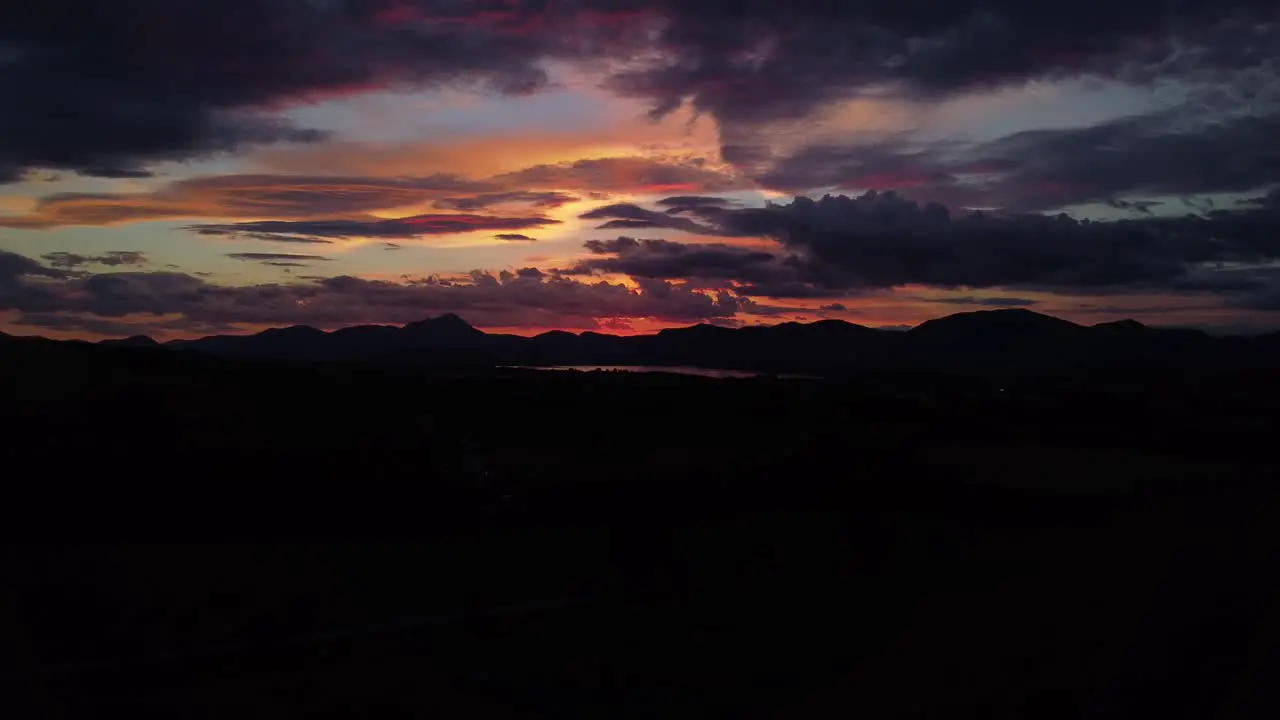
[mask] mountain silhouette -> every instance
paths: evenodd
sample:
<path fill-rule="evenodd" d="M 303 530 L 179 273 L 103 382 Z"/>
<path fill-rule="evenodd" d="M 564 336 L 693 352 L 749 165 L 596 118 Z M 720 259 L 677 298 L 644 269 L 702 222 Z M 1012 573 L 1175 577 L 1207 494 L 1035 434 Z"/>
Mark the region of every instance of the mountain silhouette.
<path fill-rule="evenodd" d="M 408 324 L 403 327 L 403 331 L 427 338 L 433 342 L 447 342 L 453 340 L 464 342 L 472 341 L 486 334 L 469 324 L 456 314 L 450 313 L 433 318 L 429 318 Z"/>
<path fill-rule="evenodd" d="M 944 341 L 949 339 L 968 340 L 985 337 L 991 339 L 1061 336 L 1079 333 L 1084 327 L 1056 317 L 1020 308 L 964 312 L 926 321 L 910 331 L 917 338 L 925 337 Z"/>
<path fill-rule="evenodd" d="M 1090 330 L 1069 321 L 1024 309 L 1000 309 L 959 313 L 925 322 L 907 332 L 903 360 L 912 366 L 930 369 L 944 369 L 958 367 L 969 369 L 1013 369 L 1019 367 L 1038 367 L 1075 365 L 1084 351 Z"/>
<path fill-rule="evenodd" d="M 371 325 L 349 327 L 329 332 L 305 326 L 272 329 L 246 336 L 217 336 L 159 343 L 143 336 L 101 342 L 106 345 L 176 349 L 228 357 L 298 361 L 361 361 L 432 365 L 617 365 L 690 366 L 769 371 L 1030 371 L 1152 366 L 1167 367 L 1265 367 L 1280 355 L 1280 333 L 1251 337 L 1214 337 L 1194 329 L 1153 328 L 1129 319 L 1086 326 L 1027 309 L 1000 309 L 959 313 L 927 321 L 907 332 L 882 330 L 837 320 L 731 328 L 708 324 L 662 330 L 650 335 L 620 336 L 591 332 L 577 334 L 557 330 L 530 337 L 484 333 L 453 313 L 425 319 L 401 326 Z"/>
<path fill-rule="evenodd" d="M 1149 327 L 1133 319 L 1125 319 L 1123 320 L 1094 324 L 1092 328 L 1095 332 L 1108 333 L 1119 335 L 1123 334 L 1130 335 L 1150 331 Z"/>
<path fill-rule="evenodd" d="M 159 345 L 157 341 L 150 337 L 145 335 L 137 335 L 124 338 L 103 340 L 100 344 L 106 346 L 133 347 L 153 347 Z"/>

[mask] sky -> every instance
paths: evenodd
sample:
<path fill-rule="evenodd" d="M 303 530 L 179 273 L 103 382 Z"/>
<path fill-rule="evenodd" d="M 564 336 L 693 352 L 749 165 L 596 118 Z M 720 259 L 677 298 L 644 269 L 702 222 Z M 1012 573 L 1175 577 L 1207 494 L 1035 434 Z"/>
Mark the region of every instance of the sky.
<path fill-rule="evenodd" d="M 529 334 L 555 329 L 634 333 L 704 322 L 728 326 L 835 318 L 870 326 L 903 326 L 959 311 L 1019 306 L 1089 324 L 1125 318 L 1236 334 L 1280 329 L 1280 7 L 1258 0 L 848 1 L 746 0 L 48 0 L 4 10 L 0 42 L 0 332 L 91 339 L 142 334 L 167 339 L 295 325 L 399 324 L 451 312 L 484 329 Z"/>

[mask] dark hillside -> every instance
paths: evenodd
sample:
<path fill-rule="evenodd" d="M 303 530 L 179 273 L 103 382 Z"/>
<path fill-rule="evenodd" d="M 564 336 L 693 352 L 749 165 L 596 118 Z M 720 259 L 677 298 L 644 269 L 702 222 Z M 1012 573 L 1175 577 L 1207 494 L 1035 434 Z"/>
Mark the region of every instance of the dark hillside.
<path fill-rule="evenodd" d="M 1274 376 L 1174 372 L 1127 375 L 863 374 L 840 380 L 716 380 L 684 376 L 284 363 L 125 347 L 24 341 L 4 346 L 4 561 L 8 696 L 35 708 L 30 717 L 347 717 L 359 710 L 382 718 L 461 713 L 503 717 L 632 715 L 792 717 L 830 712 L 878 717 L 1252 716 L 1275 671 L 1277 541 L 1270 512 L 1277 500 L 1271 422 L 1278 410 Z"/>

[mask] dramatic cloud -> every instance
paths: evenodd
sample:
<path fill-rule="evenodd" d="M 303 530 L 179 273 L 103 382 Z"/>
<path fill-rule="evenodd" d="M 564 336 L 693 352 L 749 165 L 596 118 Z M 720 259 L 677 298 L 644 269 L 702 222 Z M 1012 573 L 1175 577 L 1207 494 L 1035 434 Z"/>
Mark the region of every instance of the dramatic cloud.
<path fill-rule="evenodd" d="M 430 203 L 439 208 L 470 212 L 513 203 L 547 211 L 581 200 L 565 190 L 600 192 L 661 192 L 673 189 L 723 189 L 741 185 L 740 181 L 703 167 L 639 158 L 603 158 L 558 165 L 541 165 L 482 181 L 441 174 L 419 177 L 366 177 L 306 175 L 234 175 L 202 177 L 174 182 L 147 193 L 60 193 L 39 198 L 32 213 L 0 216 L 0 228 L 43 229 L 76 225 L 107 225 L 177 218 L 284 219 L 341 218 Z"/>
<path fill-rule="evenodd" d="M 240 241 L 253 241 L 294 244 L 327 245 L 334 244 L 334 241 L 320 238 L 297 236 L 279 233 L 257 232 L 244 232 L 228 231 L 220 227 L 193 229 L 196 234 L 209 237 L 217 237 Z"/>
<path fill-rule="evenodd" d="M 675 196 L 659 200 L 656 204 L 665 208 L 665 212 L 670 215 L 688 213 L 703 217 L 714 217 L 720 210 L 738 204 L 729 199 L 712 196 Z"/>
<path fill-rule="evenodd" d="M 0 79 L 0 165 L 13 177 L 26 167 L 62 168 L 115 176 L 136 171 L 147 162 L 231 150 L 251 143 L 318 140 L 318 132 L 291 127 L 267 111 L 284 105 L 397 84 L 428 86 L 444 83 L 480 84 L 507 93 L 529 92 L 546 81 L 536 61 L 551 48 L 487 27 L 480 7 L 474 24 L 388 22 L 390 2 L 284 2 L 249 0 L 228 4 L 209 0 L 175 3 L 128 0 L 105 5 L 89 0 L 57 0 L 15 8 L 0 27 L 0 44 L 15 48 Z"/>
<path fill-rule="evenodd" d="M 728 199 L 714 196 L 674 196 L 658 200 L 656 204 L 675 209 L 688 207 L 732 205 L 734 202 Z"/>
<path fill-rule="evenodd" d="M 597 256 L 581 261 L 565 272 L 569 274 L 588 274 L 597 273 L 623 274 L 639 278 L 668 279 L 690 279 L 694 282 L 709 280 L 729 280 L 756 288 L 763 286 L 776 288 L 801 282 L 799 268 L 783 261 L 778 254 L 720 244 L 679 243 L 660 239 L 639 239 L 624 236 L 609 240 L 588 240 L 583 246 Z M 745 294 L 759 294 L 745 289 Z M 779 289 L 779 296 L 788 295 Z"/>
<path fill-rule="evenodd" d="M 602 206 L 578 215 L 582 219 L 610 219 L 598 229 L 612 229 L 627 228 L 631 229 L 654 228 L 665 228 L 699 234 L 715 234 L 714 229 L 699 224 L 685 217 L 674 216 L 668 213 L 652 211 L 630 203 L 621 203 Z"/>
<path fill-rule="evenodd" d="M 789 204 L 723 212 L 720 230 L 727 235 L 758 235 L 774 238 L 793 255 L 805 281 L 829 289 L 885 288 L 913 284 L 944 288 L 1029 287 L 1076 290 L 1118 288 L 1209 290 L 1223 265 L 1269 264 L 1280 258 L 1280 237 L 1274 232 L 1280 219 L 1272 208 L 1212 212 L 1206 216 L 1137 219 L 1108 222 L 1079 221 L 1065 216 L 967 214 L 955 217 L 941 204 L 919 205 L 892 193 L 870 192 L 860 197 L 830 196 L 817 200 L 798 198 Z"/>
<path fill-rule="evenodd" d="M 1280 153 L 1272 139 L 1280 135 L 1280 111 L 1270 115 L 1217 119 L 1188 117 L 1181 111 L 1128 118 L 1081 129 L 1028 131 L 1009 136 L 978 149 L 974 165 L 1009 168 L 992 189 L 995 197 L 1008 197 L 1019 210 L 1052 209 L 1068 203 L 1109 200 L 1123 195 L 1191 195 L 1215 192 L 1246 192 L 1280 181 Z"/>
<path fill-rule="evenodd" d="M 417 178 L 338 177 L 269 175 L 228 175 L 196 178 L 172 183 L 154 192 L 105 194 L 66 193 L 47 196 L 38 201 L 34 212 L 28 215 L 0 216 L 0 227 L 29 228 L 48 228 L 69 225 L 106 225 L 171 218 L 200 217 L 257 219 L 262 218 L 305 218 L 359 214 L 390 208 L 405 207 L 448 195 L 489 190 L 495 186 L 448 175 L 439 175 Z"/>
<path fill-rule="evenodd" d="M 523 242 L 535 242 L 536 239 L 527 235 L 516 233 L 502 233 L 494 235 L 495 238 L 506 241 Z"/>
<path fill-rule="evenodd" d="M 44 254 L 42 258 L 55 268 L 70 269 L 78 268 L 85 265 L 96 264 L 108 266 L 143 265 L 148 262 L 146 255 L 138 251 L 109 251 L 100 255 L 88 256 L 67 252 L 59 251 Z"/>
<path fill-rule="evenodd" d="M 686 285 L 656 280 L 641 280 L 635 289 L 609 282 L 580 282 L 564 277 L 550 276 L 532 267 L 496 275 L 478 271 L 461 281 L 434 277 L 397 283 L 344 276 L 320 279 L 309 283 L 223 286 L 187 274 L 162 272 L 121 272 L 72 277 L 19 255 L 0 253 L 0 310 L 15 310 L 36 318 L 59 313 L 77 317 L 122 318 L 140 315 L 181 316 L 184 322 L 206 326 L 213 324 L 306 324 L 329 327 L 372 322 L 402 323 L 445 312 L 456 312 L 475 324 L 486 326 L 566 327 L 597 328 L 597 319 L 652 319 L 677 323 L 731 317 L 751 304 L 728 293 L 704 293 Z"/>
<path fill-rule="evenodd" d="M 557 192 L 543 192 L 513 191 L 500 193 L 486 193 L 468 197 L 445 198 L 434 202 L 436 208 L 464 211 L 484 210 L 496 205 L 511 204 L 524 204 L 540 209 L 554 209 L 581 199 L 567 193 Z"/>
<path fill-rule="evenodd" d="M 455 234 L 491 230 L 524 229 L 557 224 L 561 221 L 543 217 L 510 218 L 465 214 L 438 214 L 389 219 L 285 221 L 266 221 L 230 224 L 191 225 L 190 230 L 205 235 L 241 236 L 245 233 L 267 233 L 268 237 L 293 236 L 312 239 L 319 238 L 349 239 L 354 238 L 414 238 L 426 236 Z"/>
<path fill-rule="evenodd" d="M 893 194 L 871 192 L 861 197 L 829 196 L 816 201 L 801 197 L 789 204 L 726 211 L 718 214 L 718 234 L 767 236 L 780 243 L 777 251 L 623 237 L 584 243 L 595 256 L 575 264 L 567 273 L 619 273 L 637 277 L 731 281 L 739 295 L 778 297 L 821 297 L 911 285 L 950 289 L 1008 287 L 1074 292 L 1169 291 L 1239 293 L 1268 287 L 1268 267 L 1280 260 L 1280 236 L 1274 232 L 1280 218 L 1262 199 L 1260 209 L 1212 212 L 1208 215 L 1099 222 L 1078 221 L 1065 216 L 965 214 L 955 217 L 941 205 L 922 206 Z M 1030 302 L 1019 298 L 958 298 L 941 302 L 1011 305 Z"/>
<path fill-rule="evenodd" d="M 727 191 L 746 187 L 741 179 L 709 166 L 702 160 L 655 159 L 640 157 L 615 157 L 586 159 L 560 164 L 540 165 L 497 176 L 491 179 L 493 183 L 511 187 L 640 194 L 651 193 Z"/>
<path fill-rule="evenodd" d="M 1237 0 L 1213 4 L 1144 0 L 1118 5 L 1095 0 L 1028 3 L 1017 0 L 945 3 L 829 3 L 817 0 L 782 3 L 754 3 L 747 7 L 714 3 L 682 6 L 654 41 L 660 49 L 611 78 L 610 87 L 622 93 L 653 100 L 655 114 L 665 114 L 687 102 L 729 125 L 802 118 L 831 100 L 878 93 L 925 99 L 1045 78 L 1085 75 L 1146 81 L 1158 78 L 1221 82 L 1223 71 L 1245 71 L 1273 59 L 1264 51 L 1241 51 L 1242 34 L 1252 40 L 1252 47 L 1274 45 L 1278 30 L 1262 23 L 1274 19 L 1274 5 L 1266 0 Z"/>
<path fill-rule="evenodd" d="M 1087 127 L 1019 132 L 987 143 L 959 146 L 954 142 L 914 143 L 902 140 L 847 147 L 824 145 L 807 147 L 773 163 L 755 179 L 767 187 L 792 191 L 825 187 L 895 190 L 914 199 L 937 202 L 953 207 L 997 207 L 1019 212 L 1052 210 L 1075 204 L 1098 202 L 1144 216 L 1160 205 L 1150 200 L 1126 200 L 1132 196 L 1191 196 L 1208 193 L 1246 192 L 1280 182 L 1280 155 L 1270 138 L 1280 135 L 1280 107 L 1273 114 L 1215 118 L 1185 106 L 1172 110 L 1124 118 Z"/>
<path fill-rule="evenodd" d="M 0 250 L 0 290 L 12 290 L 26 277 L 66 278 L 68 274 L 62 270 L 46 267 L 37 261 L 18 254 Z"/>
<path fill-rule="evenodd" d="M 1210 3 L 1141 0 L 1120 4 L 1098 0 L 994 0 L 939 3 L 833 3 L 823 0 L 742 3 L 659 0 L 582 0 L 574 3 L 424 0 L 333 0 L 306 2 L 192 0 L 185 2 L 50 0 L 7 12 L 0 36 L 5 51 L 0 87 L 0 175 L 12 180 L 31 168 L 62 168 L 108 177 L 141 177 L 150 163 L 233 150 L 249 144 L 316 141 L 322 134 L 286 123 L 280 109 L 338 95 L 390 88 L 479 87 L 509 94 L 533 93 L 547 84 L 546 60 L 559 60 L 610 74 L 605 85 L 623 95 L 646 99 L 660 116 L 686 103 L 728 125 L 803 117 L 832 100 L 878 93 L 925 99 L 1041 78 L 1084 75 L 1138 82 L 1173 80 L 1211 86 L 1256 70 L 1274 58 L 1275 8 L 1271 0 L 1226 0 Z"/>

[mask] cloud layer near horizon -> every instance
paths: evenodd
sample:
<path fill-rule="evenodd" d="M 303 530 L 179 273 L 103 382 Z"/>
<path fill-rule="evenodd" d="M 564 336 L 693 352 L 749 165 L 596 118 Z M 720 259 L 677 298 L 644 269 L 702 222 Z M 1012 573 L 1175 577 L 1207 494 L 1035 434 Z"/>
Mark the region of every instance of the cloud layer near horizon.
<path fill-rule="evenodd" d="M 429 277 L 387 281 L 338 276 L 286 284 L 224 285 L 183 273 L 160 271 L 144 272 L 72 273 L 11 253 L 0 252 L 0 311 L 16 311 L 35 320 L 68 315 L 90 320 L 135 318 L 135 329 L 237 331 L 237 326 L 307 324 L 328 328 L 365 323 L 376 317 L 379 322 L 401 324 L 446 312 L 460 313 L 480 326 L 599 329 L 599 320 L 632 318 L 684 324 L 732 317 L 751 303 L 727 293 L 703 293 L 685 285 L 647 279 L 635 287 L 604 281 L 582 281 L 549 275 L 533 267 L 495 273 L 475 271 L 462 278 Z M 247 260 L 324 260 L 319 256 L 259 253 L 240 258 Z"/>
<path fill-rule="evenodd" d="M 1256 198 L 1250 208 L 1176 217 L 1148 217 L 1110 221 L 1081 221 L 1062 215 L 1052 217 L 1035 214 L 1000 216 L 977 212 L 955 216 L 939 204 L 923 205 L 889 193 L 869 192 L 859 197 L 827 196 L 819 200 L 799 198 L 790 203 L 739 209 L 705 205 L 695 212 L 703 218 L 698 230 L 709 235 L 768 237 L 778 242 L 777 249 L 742 248 L 718 243 L 677 243 L 659 239 L 638 240 L 628 237 L 585 243 L 594 256 L 578 263 L 570 272 L 584 275 L 595 271 L 661 279 L 692 278 L 733 282 L 737 293 L 760 297 L 823 297 L 913 285 L 950 289 L 1001 288 L 1080 292 L 1202 291 L 1243 293 L 1234 300 L 1249 307 L 1251 291 L 1269 297 L 1280 274 L 1280 205 L 1277 194 Z M 632 205 L 614 205 L 592 212 L 591 217 L 639 217 L 652 212 Z"/>
<path fill-rule="evenodd" d="M 193 326 L 315 323 L 326 327 L 372 321 L 402 323 L 442 311 L 458 312 L 479 325 L 596 328 L 606 321 L 641 319 L 675 323 L 731 319 L 741 313 L 770 314 L 775 306 L 758 301 L 850 297 L 910 287 L 950 290 L 999 289 L 1009 291 L 1123 294 L 1172 292 L 1201 295 L 1241 309 L 1273 310 L 1280 283 L 1280 240 L 1273 231 L 1280 209 L 1275 195 L 1255 199 L 1252 208 L 1173 218 L 1147 218 L 1100 222 L 1038 215 L 998 216 L 976 213 L 954 218 L 939 204 L 923 206 L 890 193 L 870 192 L 860 197 L 832 196 L 748 209 L 698 204 L 702 230 L 711 235 L 769 237 L 776 243 L 766 248 L 621 236 L 584 242 L 588 256 L 565 267 L 529 268 L 494 273 L 476 270 L 460 280 L 434 277 L 385 281 L 345 276 L 315 277 L 302 282 L 232 286 L 177 272 L 114 272 L 93 274 L 69 269 L 93 263 L 110 266 L 146 263 L 142 253 L 117 251 L 91 258 L 51 252 L 48 266 L 14 253 L 0 253 L 0 309 L 38 316 L 66 313 L 102 318 L 141 315 L 177 317 Z M 229 253 L 230 258 L 294 267 L 330 259 L 309 253 Z M 1015 306 L 1036 304 L 1026 299 L 961 297 L 932 299 L 937 303 Z M 632 205 L 608 205 L 594 217 L 667 215 Z M 619 275 L 633 278 L 634 287 L 608 280 Z M 657 205 L 681 207 L 684 202 L 674 197 Z M 278 232 L 277 226 L 255 226 L 255 231 Z M 840 311 L 843 305 L 827 305 L 822 310 Z"/>

